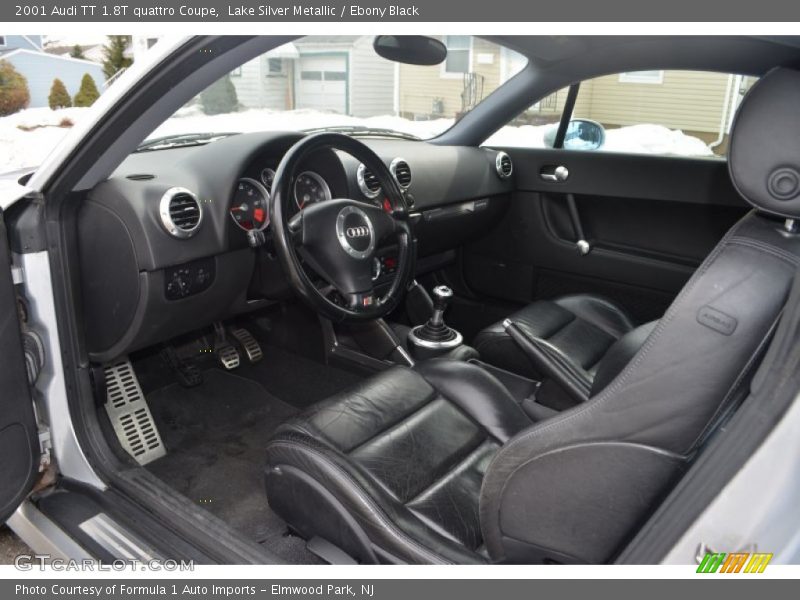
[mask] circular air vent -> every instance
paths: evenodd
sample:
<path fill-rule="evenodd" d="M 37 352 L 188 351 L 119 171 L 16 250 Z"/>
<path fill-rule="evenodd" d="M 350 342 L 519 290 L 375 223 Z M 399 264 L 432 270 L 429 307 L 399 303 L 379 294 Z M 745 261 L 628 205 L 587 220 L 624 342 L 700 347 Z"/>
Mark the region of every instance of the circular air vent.
<path fill-rule="evenodd" d="M 513 171 L 513 165 L 510 156 L 506 153 L 501 151 L 496 154 L 496 168 L 498 176 L 505 180 L 510 177 Z"/>
<path fill-rule="evenodd" d="M 357 169 L 357 182 L 360 189 L 365 196 L 369 198 L 374 198 L 378 196 L 381 190 L 380 184 L 374 174 L 366 168 L 362 162 Z"/>
<path fill-rule="evenodd" d="M 160 215 L 161 221 L 168 233 L 178 238 L 188 238 L 195 234 L 201 224 L 202 216 L 202 210 L 199 202 L 194 194 L 185 188 L 175 187 L 166 191 L 160 200 Z"/>
<path fill-rule="evenodd" d="M 410 186 L 411 180 L 411 169 L 407 162 L 401 158 L 395 158 L 390 165 L 390 170 L 401 188 L 406 189 Z"/>

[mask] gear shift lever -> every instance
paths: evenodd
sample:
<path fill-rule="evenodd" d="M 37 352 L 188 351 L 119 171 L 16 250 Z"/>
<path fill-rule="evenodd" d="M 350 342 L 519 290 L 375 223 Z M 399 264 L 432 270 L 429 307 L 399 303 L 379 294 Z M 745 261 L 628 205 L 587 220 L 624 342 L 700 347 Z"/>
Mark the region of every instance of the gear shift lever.
<path fill-rule="evenodd" d="M 447 326 L 444 321 L 444 314 L 453 295 L 453 291 L 447 286 L 442 285 L 433 288 L 433 313 L 430 318 L 425 324 L 413 328 L 409 333 L 408 337 L 412 351 L 418 358 L 425 357 L 430 357 L 443 354 L 463 343 L 463 337 L 459 332 Z"/>
<path fill-rule="evenodd" d="M 444 324 L 443 316 L 453 295 L 452 289 L 444 285 L 434 287 L 433 292 L 433 305 L 434 311 L 428 323 L 431 327 L 436 329 L 441 328 Z"/>

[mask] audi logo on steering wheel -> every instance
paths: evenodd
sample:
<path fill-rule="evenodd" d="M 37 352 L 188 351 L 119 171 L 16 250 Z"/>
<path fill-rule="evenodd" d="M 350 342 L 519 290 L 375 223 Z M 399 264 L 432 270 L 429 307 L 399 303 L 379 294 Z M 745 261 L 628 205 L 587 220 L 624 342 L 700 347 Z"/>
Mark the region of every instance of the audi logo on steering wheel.
<path fill-rule="evenodd" d="M 365 226 L 348 227 L 346 231 L 346 236 L 351 239 L 366 237 L 370 235 L 369 228 Z"/>

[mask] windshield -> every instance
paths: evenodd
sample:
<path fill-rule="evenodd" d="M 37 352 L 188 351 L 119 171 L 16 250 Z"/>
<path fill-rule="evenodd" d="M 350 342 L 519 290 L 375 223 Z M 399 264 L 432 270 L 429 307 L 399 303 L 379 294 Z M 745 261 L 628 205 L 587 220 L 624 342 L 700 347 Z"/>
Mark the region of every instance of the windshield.
<path fill-rule="evenodd" d="M 439 36 L 448 49 L 446 61 L 436 66 L 419 66 L 396 63 L 379 57 L 372 48 L 374 36 L 309 36 L 279 47 L 242 65 L 210 86 L 178 111 L 150 135 L 149 140 L 181 136 L 184 143 L 203 143 L 199 138 L 186 138 L 188 134 L 212 135 L 222 133 L 273 130 L 312 130 L 333 128 L 361 135 L 404 135 L 426 140 L 439 135 L 525 66 L 527 60 L 517 53 L 488 41 L 470 36 Z"/>

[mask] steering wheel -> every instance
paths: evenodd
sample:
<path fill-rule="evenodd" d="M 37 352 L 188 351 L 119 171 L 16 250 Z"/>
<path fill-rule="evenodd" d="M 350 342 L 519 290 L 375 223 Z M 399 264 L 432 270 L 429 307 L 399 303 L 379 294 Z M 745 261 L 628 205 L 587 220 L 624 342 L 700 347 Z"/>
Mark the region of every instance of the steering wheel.
<path fill-rule="evenodd" d="M 413 272 L 413 244 L 404 195 L 389 169 L 375 153 L 358 140 L 339 133 L 318 133 L 302 138 L 285 154 L 276 172 L 268 205 L 276 251 L 293 290 L 313 309 L 334 321 L 351 320 L 372 320 L 388 314 L 396 307 L 411 280 Z M 343 198 L 310 204 L 292 216 L 293 190 L 298 169 L 304 158 L 324 148 L 344 151 L 360 161 L 374 174 L 391 206 L 391 212 L 364 202 Z M 397 269 L 387 292 L 381 296 L 376 296 L 372 278 L 373 261 L 377 247 L 391 238 L 395 238 L 398 249 Z M 328 284 L 320 287 L 313 282 L 306 270 L 307 265 Z M 335 301 L 328 298 L 332 290 L 336 290 L 343 301 Z"/>

